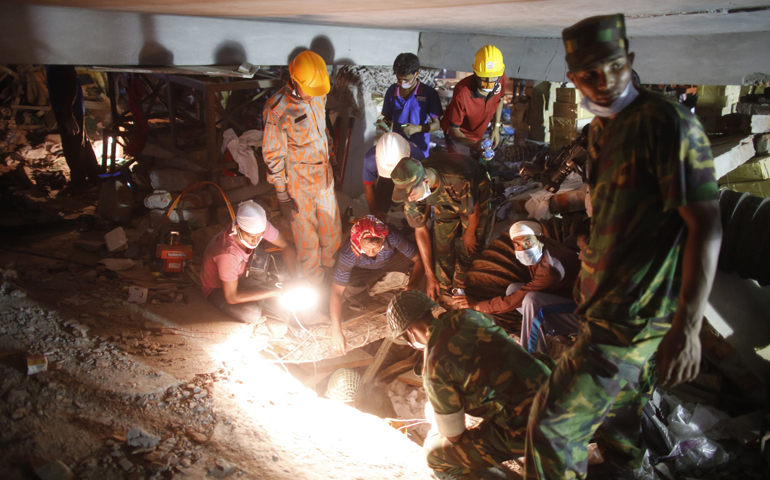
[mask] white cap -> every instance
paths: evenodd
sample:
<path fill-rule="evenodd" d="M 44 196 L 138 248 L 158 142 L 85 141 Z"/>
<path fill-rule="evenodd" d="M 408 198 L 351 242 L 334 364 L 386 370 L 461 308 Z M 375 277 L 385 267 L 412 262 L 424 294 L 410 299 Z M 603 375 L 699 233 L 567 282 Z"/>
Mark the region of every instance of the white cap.
<path fill-rule="evenodd" d="M 390 132 L 385 134 L 377 141 L 376 148 L 376 163 L 379 176 L 386 178 L 391 178 L 391 172 L 403 157 L 410 157 L 411 153 L 411 149 L 408 141 L 403 137 L 396 133 Z"/>
<path fill-rule="evenodd" d="M 541 225 L 537 222 L 533 221 L 519 221 L 512 225 L 509 231 L 510 238 L 512 239 L 519 236 L 530 235 L 542 235 L 542 229 Z"/>
<path fill-rule="evenodd" d="M 242 230 L 250 234 L 258 234 L 264 232 L 266 229 L 266 214 L 262 206 L 250 200 L 239 203 L 236 218 L 236 223 Z"/>

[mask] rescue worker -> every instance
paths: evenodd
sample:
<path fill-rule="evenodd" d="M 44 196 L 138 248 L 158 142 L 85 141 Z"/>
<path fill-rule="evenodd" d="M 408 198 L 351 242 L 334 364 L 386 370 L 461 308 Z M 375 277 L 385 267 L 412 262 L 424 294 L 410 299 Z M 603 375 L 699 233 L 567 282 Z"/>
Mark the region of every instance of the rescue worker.
<path fill-rule="evenodd" d="M 532 400 L 538 389 L 547 380 L 550 370 L 546 365 L 526 352 L 486 315 L 470 310 L 453 310 L 434 318 L 431 310 L 438 305 L 420 291 L 410 290 L 398 294 L 391 300 L 386 313 L 389 331 L 393 339 L 403 338 L 416 350 L 424 350 L 422 374 L 424 388 L 433 411 L 432 428 L 424 444 L 428 465 L 435 470 L 456 474 L 465 474 L 473 470 L 482 470 L 521 456 L 523 451 L 529 410 Z M 466 414 L 483 419 L 475 428 L 466 429 Z"/>
<path fill-rule="evenodd" d="M 571 297 L 580 267 L 579 254 L 572 249 L 552 239 L 543 237 L 541 224 L 533 221 L 520 221 L 513 224 L 509 231 L 517 260 L 528 268 L 530 273 L 530 281 L 525 283 L 512 283 L 507 290 L 505 296 L 497 297 L 487 301 L 476 301 L 469 296 L 453 296 L 455 308 L 470 308 L 486 314 L 498 314 L 518 310 L 522 315 L 520 343 L 528 352 L 547 352 L 544 332 L 554 330 L 561 335 L 576 334 L 579 324 L 578 318 L 572 313 L 577 307 Z M 558 310 L 551 309 L 551 313 L 546 316 L 542 314 L 543 306 L 560 305 Z"/>
<path fill-rule="evenodd" d="M 427 295 L 434 300 L 443 295 L 449 296 L 452 288 L 465 288 L 467 273 L 473 260 L 485 242 L 490 212 L 490 197 L 489 178 L 478 162 L 465 155 L 453 153 L 440 152 L 433 155 L 421 163 L 413 158 L 403 158 L 390 173 L 395 186 L 392 198 L 394 202 L 405 202 L 404 213 L 409 225 L 414 228 L 417 243 L 423 263 L 426 267 Z M 462 237 L 463 246 L 458 254 L 455 250 L 455 239 Z M 427 226 L 433 207 L 433 239 Z"/>
<path fill-rule="evenodd" d="M 250 200 L 239 204 L 235 221 L 211 239 L 204 253 L 203 262 L 200 276 L 202 292 L 209 302 L 228 315 L 247 324 L 254 324 L 260 320 L 263 308 L 262 301 L 280 295 L 280 290 L 265 290 L 252 285 L 244 277 L 254 251 L 263 239 L 282 249 L 282 256 L 289 274 L 293 278 L 297 278 L 297 259 L 295 249 L 266 218 L 266 213 L 261 206 Z"/>
<path fill-rule="evenodd" d="M 486 45 L 477 51 L 472 67 L 475 74 L 461 80 L 455 86 L 452 99 L 441 120 L 441 126 L 444 132 L 448 150 L 452 152 L 470 153 L 475 156 L 481 153 L 481 142 L 491 121 L 493 126 L 489 137 L 495 149 L 500 143 L 501 116 L 507 78 L 504 74 L 505 67 L 502 54 L 498 48 L 492 45 Z"/>
<path fill-rule="evenodd" d="M 443 110 L 439 96 L 435 89 L 419 81 L 418 77 L 420 65 L 418 57 L 411 53 L 402 53 L 396 57 L 393 66 L 393 71 L 396 76 L 397 83 L 390 86 L 385 94 L 382 111 L 385 123 L 391 127 L 391 131 L 403 136 L 418 146 L 424 158 L 428 158 L 430 147 L 430 133 L 438 131 L 440 127 L 440 118 L 443 114 Z"/>
<path fill-rule="evenodd" d="M 290 221 L 298 258 L 305 277 L 314 284 L 320 284 L 324 277 L 324 268 L 331 268 L 334 264 L 334 255 L 341 243 L 341 223 L 338 205 L 334 190 L 334 181 L 330 161 L 329 140 L 325 117 L 326 94 L 330 91 L 330 83 L 325 62 L 319 55 L 310 51 L 302 51 L 289 65 L 290 81 L 267 101 L 264 114 L 263 158 L 268 169 L 267 180 L 274 185 L 282 214 Z"/>
<path fill-rule="evenodd" d="M 587 442 L 594 435 L 605 463 L 600 467 L 607 478 L 625 478 L 641 463 L 644 451 L 640 438 L 640 414 L 655 381 L 655 365 L 661 384 L 671 386 L 694 379 L 698 373 L 700 358 L 699 333 L 706 303 L 713 281 L 722 236 L 712 153 L 704 130 L 697 118 L 674 101 L 632 83 L 633 53 L 629 53 L 623 14 L 587 18 L 562 31 L 569 71 L 568 76 L 585 97 L 581 105 L 596 116 L 591 124 L 588 142 L 592 207 L 591 230 L 576 288 L 577 314 L 585 316 L 576 343 L 565 353 L 549 380 L 538 393 L 531 412 L 527 439 L 525 477 L 543 479 L 586 478 Z"/>
<path fill-rule="evenodd" d="M 411 157 L 421 161 L 425 158 L 422 151 L 413 143 L 396 133 L 389 132 L 383 135 L 371 149 L 365 155 L 363 169 L 363 179 L 365 195 L 370 214 L 385 222 L 392 203 L 392 196 L 394 185 L 390 177 L 391 172 L 395 166 L 402 158 Z"/>
<path fill-rule="evenodd" d="M 330 306 L 331 328 L 331 341 L 335 350 L 344 355 L 346 351 L 346 340 L 341 327 L 341 314 L 343 297 L 353 304 L 361 304 L 359 296 L 368 292 L 372 285 L 389 272 L 411 272 L 406 289 L 414 289 L 418 287 L 424 275 L 423 263 L 418 250 L 413 244 L 401 236 L 398 231 L 372 216 L 366 216 L 355 223 L 351 229 L 349 241 L 342 247 L 334 270 Z"/>

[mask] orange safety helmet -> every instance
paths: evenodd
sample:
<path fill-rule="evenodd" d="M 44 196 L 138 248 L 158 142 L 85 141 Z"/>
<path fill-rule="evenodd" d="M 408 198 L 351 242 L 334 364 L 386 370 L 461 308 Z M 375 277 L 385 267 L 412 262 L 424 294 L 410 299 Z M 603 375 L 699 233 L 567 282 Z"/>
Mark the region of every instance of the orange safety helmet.
<path fill-rule="evenodd" d="M 309 50 L 305 50 L 295 57 L 289 65 L 289 72 L 292 78 L 300 87 L 307 94 L 314 97 L 325 95 L 330 91 L 330 82 L 325 61 L 317 54 Z"/>

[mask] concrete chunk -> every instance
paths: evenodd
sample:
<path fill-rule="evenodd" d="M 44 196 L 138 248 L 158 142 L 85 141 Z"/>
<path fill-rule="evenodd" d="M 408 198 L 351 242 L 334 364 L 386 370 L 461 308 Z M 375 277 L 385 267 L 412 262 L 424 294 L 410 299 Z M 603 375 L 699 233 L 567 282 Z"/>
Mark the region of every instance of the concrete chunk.
<path fill-rule="evenodd" d="M 741 114 L 756 115 L 770 115 L 770 105 L 765 104 L 745 103 L 737 103 L 735 113 Z"/>
<path fill-rule="evenodd" d="M 214 182 L 221 186 L 225 191 L 229 191 L 238 188 L 243 187 L 249 184 L 248 178 L 244 176 L 229 176 L 221 173 L 217 173 L 214 177 Z"/>
<path fill-rule="evenodd" d="M 770 132 L 770 115 L 753 115 L 751 118 L 751 133 L 756 134 L 761 134 Z"/>
<path fill-rule="evenodd" d="M 161 438 L 148 433 L 137 427 L 131 427 L 126 435 L 126 443 L 132 447 L 144 447 L 144 448 L 157 446 Z"/>
<path fill-rule="evenodd" d="M 150 172 L 150 179 L 153 190 L 163 190 L 171 192 L 180 192 L 192 185 L 196 183 L 200 180 L 200 174 L 188 171 L 176 169 L 156 169 Z"/>
<path fill-rule="evenodd" d="M 188 193 L 178 202 L 177 208 L 188 209 L 186 210 L 204 208 L 212 205 L 213 201 L 213 197 L 210 191 L 202 189 L 198 189 Z M 221 196 L 218 192 L 217 194 Z"/>
<path fill-rule="evenodd" d="M 757 156 L 758 155 L 765 155 L 770 154 L 770 133 L 766 134 L 756 135 L 754 138 L 754 143 Z"/>
<path fill-rule="evenodd" d="M 69 480 L 75 477 L 67 466 L 67 465 L 57 460 L 44 465 L 36 469 L 35 472 L 36 477 L 41 480 Z"/>
<path fill-rule="evenodd" d="M 724 139 L 721 143 L 712 145 L 712 151 L 714 158 L 716 177 L 720 178 L 752 158 L 756 154 L 752 137 L 736 136 L 732 136 Z"/>

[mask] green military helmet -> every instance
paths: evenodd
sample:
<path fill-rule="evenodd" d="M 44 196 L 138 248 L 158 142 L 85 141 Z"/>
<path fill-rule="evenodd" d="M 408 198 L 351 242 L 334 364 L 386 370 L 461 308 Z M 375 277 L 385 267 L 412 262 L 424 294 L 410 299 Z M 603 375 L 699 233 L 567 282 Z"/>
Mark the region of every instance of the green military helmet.
<path fill-rule="evenodd" d="M 392 196 L 392 200 L 398 203 L 402 203 L 406 201 L 409 195 L 410 190 L 420 183 L 425 177 L 425 169 L 419 161 L 409 157 L 405 157 L 400 160 L 393 169 L 391 173 L 391 178 L 394 184 L 394 190 Z"/>
<path fill-rule="evenodd" d="M 399 337 L 417 320 L 438 305 L 425 294 L 416 290 L 409 290 L 399 293 L 392 298 L 388 306 L 386 316 L 389 329 L 391 336 L 395 339 Z"/>
<path fill-rule="evenodd" d="M 566 61 L 570 72 L 577 72 L 589 69 L 598 62 L 622 54 L 625 50 L 627 54 L 629 44 L 626 36 L 625 19 L 623 14 L 608 15 L 589 17 L 563 30 L 562 35 L 566 53 Z"/>
<path fill-rule="evenodd" d="M 330 378 L 325 395 L 327 398 L 344 402 L 353 402 L 358 399 L 361 388 L 363 384 L 361 375 L 356 371 L 349 368 L 340 368 L 334 372 Z"/>

